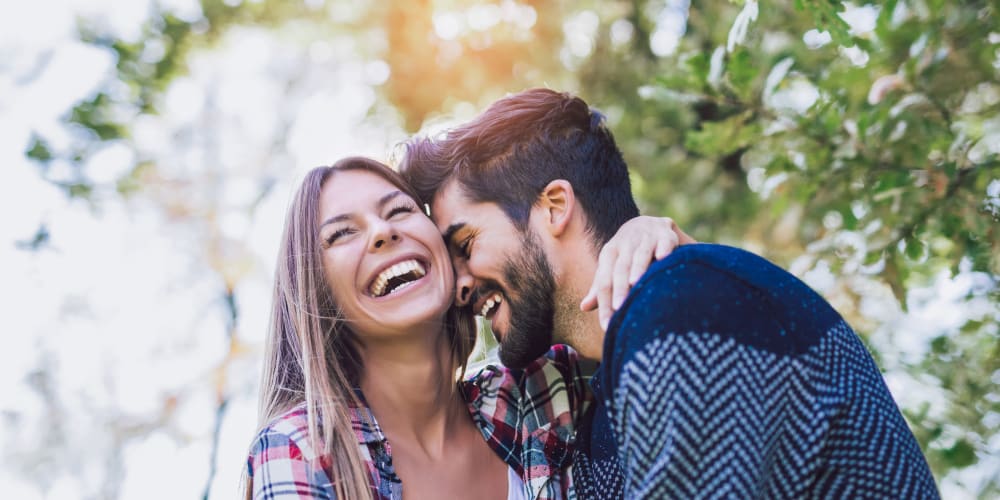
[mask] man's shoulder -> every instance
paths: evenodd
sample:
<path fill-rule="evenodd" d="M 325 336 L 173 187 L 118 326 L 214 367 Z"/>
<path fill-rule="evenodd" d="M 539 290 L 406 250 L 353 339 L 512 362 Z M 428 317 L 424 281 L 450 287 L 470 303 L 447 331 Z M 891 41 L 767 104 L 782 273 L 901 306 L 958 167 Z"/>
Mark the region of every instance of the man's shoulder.
<path fill-rule="evenodd" d="M 673 298 L 685 297 L 709 302 L 714 298 L 719 298 L 723 288 L 741 291 L 750 300 L 760 299 L 785 307 L 792 307 L 794 302 L 802 303 L 800 299 L 825 302 L 817 293 L 792 274 L 764 258 L 748 251 L 734 247 L 717 244 L 699 243 L 679 247 L 665 258 L 653 263 L 633 289 L 634 295 L 664 293 Z"/>
<path fill-rule="evenodd" d="M 667 257 L 653 264 L 636 285 L 609 325 L 609 337 L 615 337 L 612 331 L 627 330 L 621 340 L 630 344 L 641 343 L 645 337 L 692 333 L 711 333 L 743 343 L 787 353 L 803 351 L 816 342 L 820 334 L 839 322 L 841 318 L 823 298 L 794 276 L 765 259 L 750 252 L 729 246 L 712 244 L 694 244 L 680 247 Z"/>
<path fill-rule="evenodd" d="M 668 307 L 675 306 L 683 307 L 685 312 L 695 314 L 717 314 L 721 305 L 734 305 L 734 294 L 741 294 L 750 300 L 771 295 L 772 291 L 785 289 L 790 284 L 800 284 L 795 277 L 762 257 L 742 249 L 718 244 L 698 243 L 679 247 L 666 257 L 652 264 L 632 289 L 623 307 L 635 313 L 655 314 L 659 308 L 649 306 L 658 302 Z M 803 292 L 809 289 L 802 284 Z"/>
<path fill-rule="evenodd" d="M 709 269 L 727 274 L 734 279 L 751 282 L 759 282 L 761 278 L 790 277 L 787 272 L 764 258 L 748 251 L 727 245 L 704 243 L 698 243 L 677 247 L 670 255 L 652 264 L 637 285 L 646 282 L 667 279 L 674 272 L 687 270 L 689 265 L 696 269 Z"/>

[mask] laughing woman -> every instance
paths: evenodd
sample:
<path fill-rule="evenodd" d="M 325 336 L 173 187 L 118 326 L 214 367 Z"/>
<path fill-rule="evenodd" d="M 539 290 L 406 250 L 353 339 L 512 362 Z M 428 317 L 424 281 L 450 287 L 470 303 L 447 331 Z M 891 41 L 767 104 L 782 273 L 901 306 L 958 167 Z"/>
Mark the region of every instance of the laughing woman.
<path fill-rule="evenodd" d="M 574 418 L 585 409 L 588 397 L 572 352 L 559 346 L 521 372 L 489 367 L 463 382 L 465 364 L 475 340 L 475 322 L 469 311 L 453 307 L 454 275 L 447 249 L 435 226 L 415 201 L 417 197 L 393 169 L 366 158 L 347 158 L 330 167 L 319 167 L 309 172 L 289 208 L 278 259 L 261 394 L 261 429 L 253 442 L 248 460 L 246 496 L 255 499 L 401 499 L 405 486 L 406 498 L 563 498 L 570 488 L 569 461 Z M 640 222 L 639 229 L 624 226 L 621 232 L 649 235 Z M 677 241 L 670 229 L 663 229 L 659 240 Z M 648 245 L 628 249 L 631 253 L 651 252 Z"/>

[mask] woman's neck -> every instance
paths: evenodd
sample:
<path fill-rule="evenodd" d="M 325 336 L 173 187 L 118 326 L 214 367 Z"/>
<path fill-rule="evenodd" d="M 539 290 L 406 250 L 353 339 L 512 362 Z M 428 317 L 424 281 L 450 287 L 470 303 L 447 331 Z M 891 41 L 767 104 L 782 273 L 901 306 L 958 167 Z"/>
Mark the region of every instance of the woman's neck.
<path fill-rule="evenodd" d="M 418 446 L 431 457 L 444 453 L 448 429 L 454 429 L 458 419 L 468 419 L 468 413 L 457 388 L 455 377 L 456 366 L 444 332 L 426 336 L 409 336 L 413 341 L 401 342 L 397 340 L 370 343 L 363 348 L 364 368 L 360 384 L 366 400 L 384 432 L 395 442 Z"/>

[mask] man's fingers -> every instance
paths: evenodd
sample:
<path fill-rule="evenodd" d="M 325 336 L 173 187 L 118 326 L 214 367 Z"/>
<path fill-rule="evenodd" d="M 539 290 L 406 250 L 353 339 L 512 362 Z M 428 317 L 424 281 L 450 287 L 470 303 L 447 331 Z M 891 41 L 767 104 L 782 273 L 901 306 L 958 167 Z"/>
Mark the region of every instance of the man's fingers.
<path fill-rule="evenodd" d="M 679 237 L 679 245 L 698 243 L 699 242 L 687 234 L 685 232 L 675 225 L 674 227 L 675 231 Z"/>
<path fill-rule="evenodd" d="M 582 309 L 591 302 L 595 303 L 585 310 L 592 310 L 595 306 L 599 308 L 603 305 L 610 303 L 611 298 L 613 267 L 618 254 L 617 250 L 611 246 L 606 246 L 600 253 L 594 280 L 584 302 L 580 304 Z"/>
<path fill-rule="evenodd" d="M 661 260 L 671 253 L 676 247 L 680 245 L 680 236 L 676 231 L 668 237 L 658 240 L 654 254 L 655 260 Z"/>
<path fill-rule="evenodd" d="M 684 233 L 670 217 L 656 218 L 642 216 L 628 221 L 604 247 L 599 254 L 594 280 L 586 295 L 581 301 L 580 306 L 581 311 L 591 311 L 596 309 L 602 328 L 606 328 L 615 311 L 621 307 L 628 295 L 632 286 L 640 279 L 654 259 L 658 260 L 668 256 L 678 245 L 697 242 L 692 238 Z"/>
<path fill-rule="evenodd" d="M 581 302 L 580 307 L 581 311 L 586 312 L 596 309 L 598 305 L 597 296 L 593 286 L 588 292 Z"/>
<path fill-rule="evenodd" d="M 654 253 L 652 247 L 654 242 L 650 241 L 645 243 L 645 245 L 632 255 L 632 260 L 629 272 L 629 288 L 637 283 L 638 281 L 648 268 L 652 261 Z M 663 241 L 657 241 L 655 244 L 657 253 L 661 245 L 665 245 Z M 626 294 L 630 290 L 625 290 Z"/>
<path fill-rule="evenodd" d="M 617 310 L 624 301 L 630 287 L 630 269 L 635 253 L 620 253 L 615 264 L 614 274 L 612 278 L 613 289 L 612 290 L 612 301 L 610 306 L 612 310 Z M 644 250 L 648 256 L 651 248 Z M 643 251 L 643 247 L 641 246 L 636 250 Z"/>

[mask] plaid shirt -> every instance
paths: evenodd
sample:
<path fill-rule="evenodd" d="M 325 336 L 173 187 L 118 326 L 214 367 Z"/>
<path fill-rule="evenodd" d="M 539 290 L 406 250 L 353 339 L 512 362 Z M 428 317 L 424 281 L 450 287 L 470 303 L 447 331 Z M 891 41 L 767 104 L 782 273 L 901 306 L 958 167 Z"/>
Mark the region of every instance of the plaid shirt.
<path fill-rule="evenodd" d="M 488 365 L 460 385 L 472 417 L 490 447 L 524 479 L 529 499 L 559 499 L 572 497 L 571 463 L 575 433 L 574 423 L 592 403 L 592 397 L 577 363 L 577 354 L 566 346 L 555 346 L 547 354 L 523 370 L 517 371 Z M 307 415 L 303 404 L 274 420 L 257 435 L 248 458 L 248 469 L 254 500 L 291 499 L 335 499 L 330 472 L 333 457 L 317 453 L 307 438 Z M 402 483 L 393 468 L 387 440 L 368 407 L 352 408 L 353 427 L 358 438 L 359 451 L 368 471 L 374 497 L 379 500 L 397 500 L 402 498 Z"/>

